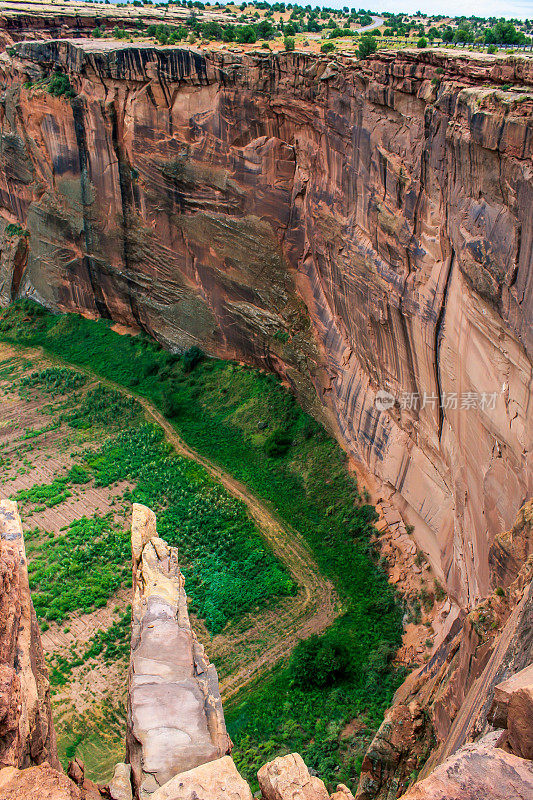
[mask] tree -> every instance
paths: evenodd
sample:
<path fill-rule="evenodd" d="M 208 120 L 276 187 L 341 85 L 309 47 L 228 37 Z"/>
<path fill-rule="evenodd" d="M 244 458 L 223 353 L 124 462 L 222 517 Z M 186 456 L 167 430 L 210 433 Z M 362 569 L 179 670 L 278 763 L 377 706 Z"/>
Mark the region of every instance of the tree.
<path fill-rule="evenodd" d="M 417 42 L 417 48 L 419 49 L 423 49 L 427 47 L 427 39 L 424 37 L 420 37 Z"/>
<path fill-rule="evenodd" d="M 347 647 L 339 641 L 329 641 L 322 637 L 314 635 L 298 644 L 294 651 L 291 661 L 290 669 L 293 682 L 302 688 L 322 687 L 331 684 L 345 676 L 349 666 L 349 655 Z"/>
<path fill-rule="evenodd" d="M 363 59 L 376 52 L 377 48 L 377 43 L 374 37 L 369 35 L 362 36 L 357 50 L 357 54 L 360 59 Z"/>
<path fill-rule="evenodd" d="M 284 45 L 285 51 L 290 52 L 295 50 L 295 38 L 292 36 L 286 36 L 284 39 Z"/>
<path fill-rule="evenodd" d="M 326 42 L 322 44 L 320 50 L 321 52 L 326 54 L 331 52 L 335 50 L 335 45 L 330 41 L 331 42 Z"/>

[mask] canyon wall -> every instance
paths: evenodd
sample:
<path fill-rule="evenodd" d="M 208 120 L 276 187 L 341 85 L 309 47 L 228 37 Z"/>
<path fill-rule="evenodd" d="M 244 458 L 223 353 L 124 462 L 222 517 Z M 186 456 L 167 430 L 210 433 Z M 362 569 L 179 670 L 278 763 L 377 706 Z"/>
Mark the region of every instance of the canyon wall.
<path fill-rule="evenodd" d="M 375 476 L 377 491 L 397 506 L 455 602 L 471 609 L 493 589 L 488 552 L 497 533 L 511 528 L 516 512 L 531 493 L 531 406 L 533 194 L 533 64 L 528 60 L 430 52 L 379 53 L 364 62 L 292 54 L 270 55 L 211 52 L 64 40 L 19 43 L 0 56 L 1 101 L 0 182 L 0 302 L 29 295 L 55 310 L 76 310 L 146 330 L 172 349 L 198 344 L 208 352 L 276 370 L 292 387 L 305 407 L 326 422 L 366 473 Z M 46 93 L 46 82 L 55 66 L 67 74 L 76 96 L 70 100 Z"/>
<path fill-rule="evenodd" d="M 11 767 L 14 771 L 47 762 L 54 768 L 59 767 L 56 749 L 55 734 L 51 714 L 49 681 L 40 639 L 40 633 L 31 598 L 28 579 L 27 564 L 21 522 L 14 502 L 0 499 L 0 769 Z"/>

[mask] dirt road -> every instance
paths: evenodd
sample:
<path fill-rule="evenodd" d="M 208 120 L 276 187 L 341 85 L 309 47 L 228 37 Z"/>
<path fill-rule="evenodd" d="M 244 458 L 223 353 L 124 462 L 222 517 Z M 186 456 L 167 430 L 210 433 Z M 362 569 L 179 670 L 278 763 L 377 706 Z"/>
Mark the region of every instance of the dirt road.
<path fill-rule="evenodd" d="M 309 547 L 299 532 L 283 524 L 272 509 L 265 503 L 252 494 L 248 488 L 219 466 L 204 457 L 184 442 L 172 425 L 149 400 L 110 380 L 102 378 L 90 369 L 77 366 L 49 353 L 43 348 L 12 347 L 35 361 L 36 355 L 44 360 L 74 369 L 103 384 L 137 400 L 143 407 L 146 417 L 162 428 L 167 439 L 177 453 L 192 459 L 202 466 L 233 495 L 244 503 L 265 540 L 279 559 L 286 565 L 298 586 L 298 592 L 294 597 L 284 598 L 271 609 L 260 609 L 229 625 L 225 631 L 211 639 L 199 620 L 196 625 L 198 634 L 207 646 L 209 657 L 219 666 L 221 691 L 225 700 L 231 697 L 251 680 L 255 680 L 270 669 L 283 657 L 290 653 L 299 640 L 326 629 L 343 610 L 338 597 L 330 581 L 323 577 Z"/>

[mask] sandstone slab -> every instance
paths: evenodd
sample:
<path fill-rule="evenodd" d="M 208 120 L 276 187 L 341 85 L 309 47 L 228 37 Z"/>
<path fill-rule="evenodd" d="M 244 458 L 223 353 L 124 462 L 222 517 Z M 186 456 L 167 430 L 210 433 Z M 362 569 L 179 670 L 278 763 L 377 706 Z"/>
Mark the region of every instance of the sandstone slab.
<path fill-rule="evenodd" d="M 293 753 L 286 756 L 279 757 L 261 767 L 258 773 L 258 779 L 262 795 L 265 800 L 329 800 L 329 794 L 323 782 L 320 778 L 311 775 L 301 756 L 297 753 Z"/>
<path fill-rule="evenodd" d="M 438 767 L 426 778 L 402 795 L 402 800 L 529 800 L 533 797 L 533 762 L 518 757 L 499 748 L 481 743 L 467 744 L 444 763 Z"/>
<path fill-rule="evenodd" d="M 226 756 L 177 775 L 161 787 L 152 795 L 151 800 L 252 800 L 252 796 L 249 786 L 239 774 L 231 757 Z"/>

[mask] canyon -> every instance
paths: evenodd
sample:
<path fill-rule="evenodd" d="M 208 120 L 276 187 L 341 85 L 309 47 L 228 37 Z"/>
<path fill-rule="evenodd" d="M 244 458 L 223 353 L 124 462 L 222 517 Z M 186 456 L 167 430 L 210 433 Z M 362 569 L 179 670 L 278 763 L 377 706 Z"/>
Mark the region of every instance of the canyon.
<path fill-rule="evenodd" d="M 530 59 L 435 51 L 379 52 L 364 61 L 289 53 L 275 55 L 129 45 L 106 41 L 64 39 L 13 43 L 0 56 L 0 304 L 30 297 L 53 311 L 74 311 L 149 334 L 173 352 L 199 346 L 207 353 L 278 373 L 304 406 L 336 436 L 370 494 L 404 532 L 409 530 L 448 595 L 438 641 L 427 664 L 403 683 L 363 762 L 357 798 L 386 797 L 407 780 L 416 752 L 430 755 L 417 783 L 405 797 L 464 797 L 460 783 L 478 776 L 471 796 L 530 798 L 533 786 L 527 717 L 533 644 L 531 415 L 533 278 L 532 167 L 533 65 Z M 221 760 L 220 773 L 247 795 L 227 760 L 223 723 L 215 709 L 203 737 L 204 761 Z M 270 766 L 260 786 L 266 800 L 294 797 L 283 765 Z M 307 797 L 329 797 L 294 757 L 295 786 L 314 785 Z M 56 70 L 68 78 L 71 96 L 53 97 L 45 89 Z M 37 757 L 9 765 L 19 768 L 55 759 L 44 741 Z M 153 798 L 186 796 L 163 793 L 170 773 L 164 772 Z M 194 656 L 191 669 L 210 674 L 202 656 Z M 79 777 L 78 792 L 97 792 Z M 137 743 L 130 737 L 128 746 L 133 767 Z M 44 699 L 41 731 L 51 717 Z M 134 630 L 143 626 L 134 604 Z M 137 767 L 135 792 L 145 777 Z"/>
<path fill-rule="evenodd" d="M 30 295 L 49 308 L 100 316 L 147 331 L 170 348 L 184 349 L 198 343 L 207 352 L 272 369 L 284 377 L 305 407 L 327 424 L 376 486 L 376 492 L 397 506 L 451 597 L 461 606 L 471 608 L 491 590 L 487 554 L 496 534 L 509 528 L 531 489 L 531 310 L 530 135 L 533 70 L 529 61 L 423 53 L 380 54 L 365 62 L 338 63 L 299 54 L 276 56 L 243 55 L 65 40 L 16 44 L 1 56 L 0 69 L 4 88 L 0 190 L 4 229 L 0 291 L 3 302 Z M 55 65 L 65 71 L 77 96 L 71 101 L 44 94 L 38 87 Z M 382 410 L 377 392 L 389 392 L 395 403 Z M 12 235 L 14 223 L 25 233 Z"/>

